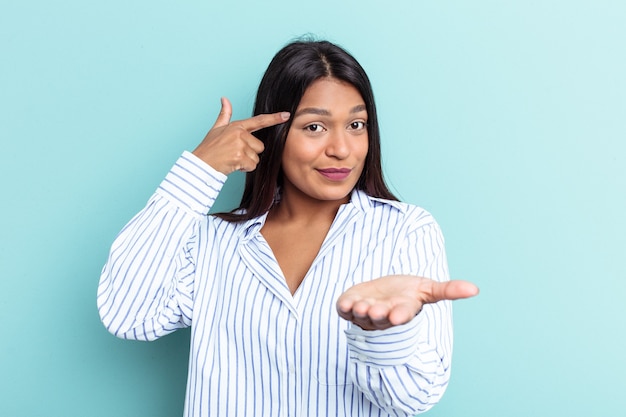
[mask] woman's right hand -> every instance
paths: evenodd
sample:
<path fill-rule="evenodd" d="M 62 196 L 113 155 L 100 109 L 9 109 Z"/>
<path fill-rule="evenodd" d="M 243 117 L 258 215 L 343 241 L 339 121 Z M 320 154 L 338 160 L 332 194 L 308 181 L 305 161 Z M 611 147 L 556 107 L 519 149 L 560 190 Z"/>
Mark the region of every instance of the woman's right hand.
<path fill-rule="evenodd" d="M 221 110 L 214 125 L 193 153 L 213 168 L 227 175 L 238 170 L 248 172 L 255 169 L 259 161 L 259 155 L 264 149 L 264 144 L 251 134 L 255 131 L 286 122 L 291 115 L 287 112 L 282 112 L 270 114 L 262 114 L 247 119 L 231 122 L 232 106 L 228 98 L 221 98 Z"/>

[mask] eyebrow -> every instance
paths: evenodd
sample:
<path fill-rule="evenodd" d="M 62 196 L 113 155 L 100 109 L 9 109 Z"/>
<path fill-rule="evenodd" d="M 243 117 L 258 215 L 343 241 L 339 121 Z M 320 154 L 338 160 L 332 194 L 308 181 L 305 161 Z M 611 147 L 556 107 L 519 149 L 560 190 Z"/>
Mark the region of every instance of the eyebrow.
<path fill-rule="evenodd" d="M 298 110 L 294 117 L 297 117 L 304 114 L 311 114 L 323 116 L 331 116 L 330 111 L 320 108 L 310 107 L 309 107 Z M 366 111 L 366 107 L 365 104 L 361 104 L 352 108 L 350 111 L 351 114 Z"/>

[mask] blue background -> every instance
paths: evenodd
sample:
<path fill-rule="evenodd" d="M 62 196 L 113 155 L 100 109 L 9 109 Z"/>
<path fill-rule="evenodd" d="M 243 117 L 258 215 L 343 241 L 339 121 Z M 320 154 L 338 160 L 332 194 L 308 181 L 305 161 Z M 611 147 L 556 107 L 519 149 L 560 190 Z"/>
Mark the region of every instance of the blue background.
<path fill-rule="evenodd" d="M 182 150 L 193 148 L 210 128 L 219 110 L 219 96 L 232 99 L 235 119 L 249 116 L 260 76 L 276 51 L 294 37 L 310 32 L 343 45 L 358 58 L 372 79 L 380 111 L 385 169 L 391 187 L 406 201 L 421 205 L 435 214 L 446 236 L 452 276 L 476 281 L 482 292 L 478 298 L 455 303 L 455 352 L 452 381 L 446 395 L 428 416 L 617 416 L 626 410 L 625 264 L 626 255 L 626 4 L 622 1 L 355 1 L 280 2 L 276 1 L 62 1 L 24 0 L 0 5 L 0 300 L 0 416 L 16 416 L 174 416 L 182 414 L 189 333 L 184 330 L 153 343 L 126 342 L 109 335 L 100 324 L 94 301 L 100 271 L 116 232 L 140 209 Z M 220 199 L 219 209 L 236 203 L 243 178 L 234 174 Z"/>

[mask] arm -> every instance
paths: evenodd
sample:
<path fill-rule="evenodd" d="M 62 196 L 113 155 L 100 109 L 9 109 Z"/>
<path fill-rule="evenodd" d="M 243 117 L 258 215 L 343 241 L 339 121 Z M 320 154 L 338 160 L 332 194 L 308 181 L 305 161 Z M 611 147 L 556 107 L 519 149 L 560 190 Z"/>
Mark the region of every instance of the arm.
<path fill-rule="evenodd" d="M 439 401 L 449 381 L 452 343 L 451 299 L 463 298 L 477 294 L 477 288 L 472 284 L 461 281 L 449 281 L 443 238 L 438 225 L 432 220 L 410 231 L 394 255 L 392 273 L 405 275 L 392 275 L 358 285 L 346 291 L 338 301 L 339 314 L 353 323 L 347 333 L 350 358 L 350 372 L 353 381 L 372 402 L 392 415 L 412 415 L 426 411 Z"/>
<path fill-rule="evenodd" d="M 193 294 L 193 284 L 195 268 L 195 232 L 200 222 L 206 221 L 206 216 L 226 179 L 225 175 L 213 169 L 191 154 L 186 152 L 179 159 L 149 201 L 146 207 L 127 224 L 114 241 L 100 280 L 97 303 L 101 318 L 108 331 L 121 338 L 144 340 L 152 340 L 172 332 L 178 328 L 190 325 Z"/>
<path fill-rule="evenodd" d="M 153 340 L 191 323 L 195 266 L 195 236 L 201 222 L 207 221 L 207 214 L 224 183 L 228 174 L 236 170 L 253 171 L 258 163 L 258 153 L 264 149 L 263 143 L 252 135 L 253 131 L 288 121 L 289 113 L 266 114 L 230 123 L 232 108 L 228 99 L 222 99 L 222 109 L 214 125 L 193 153 L 185 153 L 177 162 L 146 206 L 120 233 L 113 244 L 108 261 L 103 270 L 98 291 L 98 307 L 101 318 L 107 329 L 117 337 L 144 340 Z"/>

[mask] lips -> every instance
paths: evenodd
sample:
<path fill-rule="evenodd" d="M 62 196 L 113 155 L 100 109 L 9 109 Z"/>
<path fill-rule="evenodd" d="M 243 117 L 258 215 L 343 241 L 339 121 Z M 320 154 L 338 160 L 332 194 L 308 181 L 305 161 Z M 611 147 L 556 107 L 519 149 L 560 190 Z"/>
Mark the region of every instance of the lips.
<path fill-rule="evenodd" d="M 339 181 L 343 180 L 349 176 L 352 170 L 348 168 L 329 168 L 325 169 L 317 169 L 318 172 L 327 179 L 333 181 Z"/>

